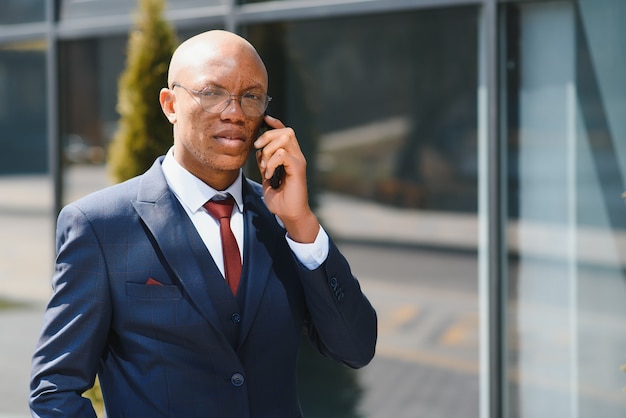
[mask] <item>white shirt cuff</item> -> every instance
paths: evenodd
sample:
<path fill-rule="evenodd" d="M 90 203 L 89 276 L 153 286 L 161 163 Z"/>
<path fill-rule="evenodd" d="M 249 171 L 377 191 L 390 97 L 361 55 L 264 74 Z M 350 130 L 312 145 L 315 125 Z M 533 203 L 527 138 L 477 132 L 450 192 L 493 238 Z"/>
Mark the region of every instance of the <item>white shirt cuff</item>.
<path fill-rule="evenodd" d="M 328 256 L 329 250 L 329 237 L 321 225 L 314 243 L 300 243 L 293 241 L 286 233 L 286 240 L 291 249 L 300 263 L 310 270 L 315 270 L 325 261 Z"/>

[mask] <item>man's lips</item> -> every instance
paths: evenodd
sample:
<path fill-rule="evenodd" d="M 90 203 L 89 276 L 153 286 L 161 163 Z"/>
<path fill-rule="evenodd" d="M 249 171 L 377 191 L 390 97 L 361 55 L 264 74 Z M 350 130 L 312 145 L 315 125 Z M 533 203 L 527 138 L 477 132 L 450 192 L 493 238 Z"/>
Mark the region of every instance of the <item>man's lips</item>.
<path fill-rule="evenodd" d="M 226 130 L 218 132 L 214 136 L 214 138 L 220 141 L 240 141 L 245 142 L 246 140 L 246 135 L 242 132 L 234 130 Z"/>
<path fill-rule="evenodd" d="M 245 141 L 245 139 L 239 137 L 223 136 L 218 135 L 214 136 L 214 138 L 220 141 Z"/>

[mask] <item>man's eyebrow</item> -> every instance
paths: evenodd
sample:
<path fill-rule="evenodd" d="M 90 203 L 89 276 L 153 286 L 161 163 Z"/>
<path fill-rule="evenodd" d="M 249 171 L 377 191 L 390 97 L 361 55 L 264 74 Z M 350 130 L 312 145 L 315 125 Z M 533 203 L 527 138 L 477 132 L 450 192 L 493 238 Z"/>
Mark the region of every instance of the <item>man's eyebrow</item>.
<path fill-rule="evenodd" d="M 200 84 L 202 87 L 198 91 L 203 91 L 210 87 L 216 87 L 228 90 L 225 86 L 218 81 L 211 81 L 207 80 L 204 84 Z M 263 84 L 259 83 L 254 83 L 240 90 L 240 92 L 244 93 L 250 91 L 260 91 L 264 92 L 265 90 Z"/>
<path fill-rule="evenodd" d="M 264 88 L 264 86 L 260 83 L 256 83 L 246 89 L 247 90 L 251 90 L 258 89 L 263 90 Z"/>

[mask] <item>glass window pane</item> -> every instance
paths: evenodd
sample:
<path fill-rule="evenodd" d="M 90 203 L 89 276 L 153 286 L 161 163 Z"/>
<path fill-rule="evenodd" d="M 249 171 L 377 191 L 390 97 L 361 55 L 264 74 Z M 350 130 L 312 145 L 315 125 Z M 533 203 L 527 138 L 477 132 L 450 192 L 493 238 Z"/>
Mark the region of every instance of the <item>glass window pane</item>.
<path fill-rule="evenodd" d="M 60 127 L 64 153 L 64 202 L 68 203 L 109 184 L 109 177 L 105 166 L 106 152 L 117 127 L 119 116 L 116 109 L 117 103 L 118 81 L 125 65 L 127 44 L 127 36 L 112 36 L 100 38 L 89 38 L 62 42 L 59 49 L 60 85 L 59 89 L 60 103 Z M 158 104 L 158 92 L 155 92 L 154 103 Z"/>
<path fill-rule="evenodd" d="M 63 145 L 65 191 L 64 202 L 70 202 L 90 192 L 107 185 L 107 178 L 104 165 L 106 150 L 110 139 L 115 131 L 118 117 L 116 110 L 117 98 L 117 81 L 124 65 L 127 38 L 123 36 L 114 37 L 82 39 L 62 42 L 59 48 L 59 72 L 60 128 Z"/>
<path fill-rule="evenodd" d="M 331 417 L 452 416 L 479 416 L 477 267 L 477 9 L 473 7 L 286 23 L 247 27 L 245 33 L 267 62 L 273 99 L 268 112 L 294 128 L 307 158 L 313 197 L 323 224 L 341 247 L 377 309 L 380 319 L 378 354 L 371 365 L 355 373 L 344 368 L 333 368 L 315 357 L 304 356 L 301 394 L 305 415 Z M 336 378 L 318 383 L 313 372 L 322 368 L 333 370 Z"/>
<path fill-rule="evenodd" d="M 60 11 L 60 19 L 65 20 L 89 17 L 94 17 L 114 15 L 126 15 L 130 13 L 134 13 L 139 7 L 137 0 L 92 0 L 88 1 L 80 0 L 61 0 Z M 196 7 L 216 6 L 227 4 L 228 0 L 167 0 L 165 4 L 166 9 L 178 9 Z"/>
<path fill-rule="evenodd" d="M 507 110 L 510 178 L 509 203 L 509 251 L 511 258 L 509 317 L 510 416 L 529 417 L 598 417 L 622 417 L 626 408 L 626 399 L 622 390 L 626 383 L 626 375 L 620 373 L 620 365 L 625 362 L 626 328 L 622 319 L 626 313 L 625 262 L 626 239 L 623 194 L 626 175 L 626 147 L 621 139 L 626 132 L 624 120 L 626 85 L 623 75 L 626 70 L 626 55 L 621 47 L 626 38 L 622 22 L 626 15 L 626 6 L 621 0 L 580 1 L 578 7 L 568 1 L 507 6 Z"/>
<path fill-rule="evenodd" d="M 0 14 L 0 25 L 17 24 L 22 23 L 41 22 L 45 20 L 45 5 L 44 0 L 4 0 L 2 3 L 2 11 Z"/>
<path fill-rule="evenodd" d="M 4 133 L 0 137 L 0 174 L 33 173 L 46 173 L 48 167 L 47 154 L 48 150 L 47 145 L 46 77 L 46 68 L 45 41 L 31 41 L 26 43 L 0 45 L 0 130 Z"/>
<path fill-rule="evenodd" d="M 5 336 L 2 344 L 4 354 L 0 360 L 0 368 L 2 372 L 2 393 L 0 397 L 0 415 L 24 416 L 28 414 L 26 400 L 30 359 L 35 336 L 41 322 L 41 302 L 48 298 L 50 291 L 49 277 L 54 255 L 54 221 L 50 215 L 53 209 L 53 189 L 48 167 L 47 122 L 46 43 L 42 40 L 25 43 L 5 44 L 0 46 L 0 316 L 0 327 Z M 38 318 L 39 324 L 35 325 L 31 318 Z"/>
<path fill-rule="evenodd" d="M 271 0 L 239 0 L 239 3 L 242 4 L 260 3 L 264 2 L 273 1 Z M 278 1 L 287 1 L 285 0 L 275 0 Z"/>

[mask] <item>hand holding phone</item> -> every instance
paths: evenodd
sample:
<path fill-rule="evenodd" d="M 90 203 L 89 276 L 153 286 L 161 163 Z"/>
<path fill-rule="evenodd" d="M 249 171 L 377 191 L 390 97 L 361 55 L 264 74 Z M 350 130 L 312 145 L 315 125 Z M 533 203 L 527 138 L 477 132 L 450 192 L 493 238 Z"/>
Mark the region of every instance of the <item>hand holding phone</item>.
<path fill-rule="evenodd" d="M 284 165 L 281 164 L 275 168 L 274 172 L 271 178 L 269 179 L 270 185 L 273 189 L 278 189 L 282 183 L 284 179 L 285 175 L 285 170 Z M 264 121 L 263 121 L 257 137 L 261 135 L 268 130 L 273 129 Z"/>
<path fill-rule="evenodd" d="M 272 176 L 269 181 L 270 181 L 270 186 L 274 189 L 278 189 L 282 183 L 283 179 L 284 179 L 285 173 L 284 165 L 281 164 L 275 168 L 274 172 Z"/>

